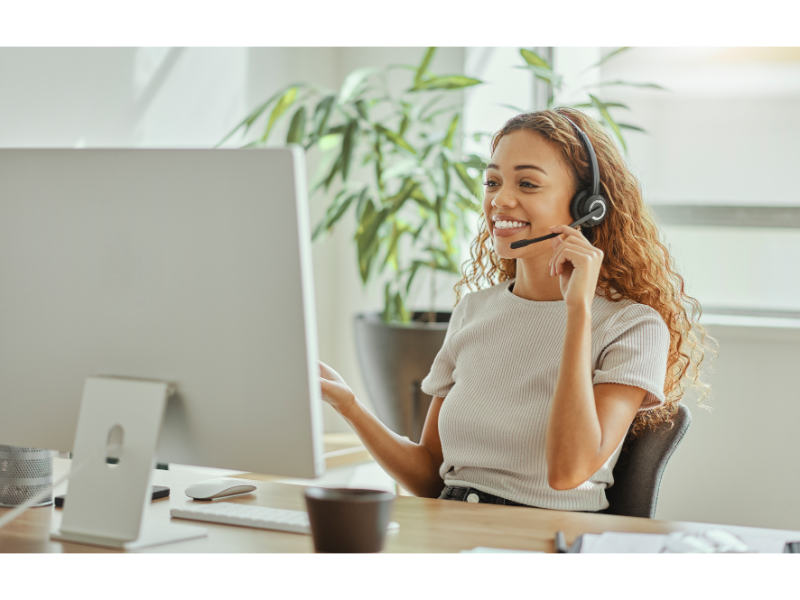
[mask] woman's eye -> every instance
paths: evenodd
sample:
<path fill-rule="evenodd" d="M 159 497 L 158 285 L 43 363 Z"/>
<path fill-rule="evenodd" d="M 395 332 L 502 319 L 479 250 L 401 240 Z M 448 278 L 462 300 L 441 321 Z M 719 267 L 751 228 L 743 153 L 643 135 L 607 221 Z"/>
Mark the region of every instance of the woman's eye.
<path fill-rule="evenodd" d="M 519 185 L 530 188 L 535 188 L 541 187 L 529 182 L 523 182 Z"/>
<path fill-rule="evenodd" d="M 497 183 L 493 181 L 489 180 L 483 182 L 483 185 L 488 188 L 489 187 L 493 187 L 497 185 Z"/>

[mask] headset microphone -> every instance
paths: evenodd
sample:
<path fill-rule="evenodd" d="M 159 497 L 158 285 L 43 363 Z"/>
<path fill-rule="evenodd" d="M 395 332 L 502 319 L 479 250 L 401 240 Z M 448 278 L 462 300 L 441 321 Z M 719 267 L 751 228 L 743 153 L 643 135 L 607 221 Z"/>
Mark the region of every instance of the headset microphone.
<path fill-rule="evenodd" d="M 547 235 L 532 239 L 525 240 L 521 240 L 514 242 L 510 245 L 510 249 L 517 249 L 535 243 L 556 237 L 561 234 L 556 233 L 552 233 Z M 569 225 L 569 227 L 576 227 L 583 224 L 591 218 L 602 218 L 605 211 L 605 204 L 601 208 L 599 206 L 583 217 Z"/>
<path fill-rule="evenodd" d="M 591 188 L 584 189 L 575 194 L 570 204 L 570 214 L 575 221 L 568 226 L 572 227 L 583 225 L 587 227 L 593 227 L 600 224 L 605 218 L 607 213 L 607 201 L 600 193 L 600 182 L 598 162 L 592 144 L 584 132 L 569 118 L 562 114 L 560 115 L 566 119 L 573 125 L 586 150 L 589 160 L 592 184 Z M 560 234 L 552 233 L 538 238 L 514 242 L 510 245 L 511 249 L 516 249 L 555 237 Z"/>

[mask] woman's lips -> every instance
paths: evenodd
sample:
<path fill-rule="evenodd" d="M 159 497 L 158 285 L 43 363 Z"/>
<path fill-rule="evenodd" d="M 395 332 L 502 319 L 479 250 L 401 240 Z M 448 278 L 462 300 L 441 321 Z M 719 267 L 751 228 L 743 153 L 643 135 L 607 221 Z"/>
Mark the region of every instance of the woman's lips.
<path fill-rule="evenodd" d="M 522 232 L 527 229 L 530 225 L 525 225 L 521 227 L 507 228 L 500 228 L 494 227 L 492 232 L 494 236 L 499 237 L 510 237 Z"/>

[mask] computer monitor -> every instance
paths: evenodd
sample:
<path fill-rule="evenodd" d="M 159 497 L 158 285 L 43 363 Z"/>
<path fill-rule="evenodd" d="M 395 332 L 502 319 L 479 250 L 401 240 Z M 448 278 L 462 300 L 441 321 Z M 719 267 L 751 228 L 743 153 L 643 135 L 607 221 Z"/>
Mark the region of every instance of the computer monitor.
<path fill-rule="evenodd" d="M 310 478 L 324 473 L 321 402 L 318 381 L 317 340 L 304 157 L 300 148 L 239 150 L 29 149 L 0 151 L 0 444 L 72 451 L 85 379 L 95 375 L 159 380 L 174 383 L 178 393 L 168 401 L 157 457 L 161 461 Z"/>

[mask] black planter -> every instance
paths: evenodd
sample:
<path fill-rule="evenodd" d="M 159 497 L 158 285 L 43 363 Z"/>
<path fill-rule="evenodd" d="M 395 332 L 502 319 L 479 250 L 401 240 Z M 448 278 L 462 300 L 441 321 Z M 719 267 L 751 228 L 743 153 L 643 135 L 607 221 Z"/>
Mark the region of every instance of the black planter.
<path fill-rule="evenodd" d="M 385 425 L 397 433 L 418 442 L 420 438 L 428 408 L 432 398 L 420 390 L 420 383 L 427 375 L 434 360 L 444 341 L 451 313 L 436 313 L 436 323 L 414 322 L 407 325 L 382 322 L 379 314 L 358 314 L 354 319 L 357 354 L 364 379 L 377 416 Z M 415 313 L 414 318 L 418 318 L 421 313 Z"/>

